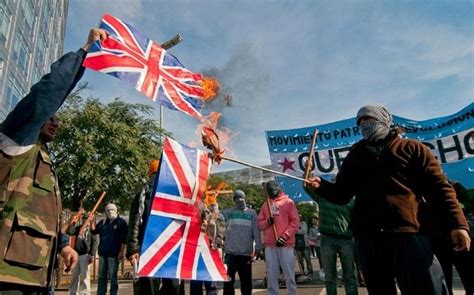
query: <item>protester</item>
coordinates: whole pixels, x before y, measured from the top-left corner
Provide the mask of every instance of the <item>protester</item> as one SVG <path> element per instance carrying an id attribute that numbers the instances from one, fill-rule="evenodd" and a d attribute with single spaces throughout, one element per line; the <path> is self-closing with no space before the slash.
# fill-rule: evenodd
<path id="1" fill-rule="evenodd" d="M 440 217 L 450 231 L 455 251 L 467 250 L 470 246 L 469 227 L 456 198 L 455 192 L 442 172 L 440 164 L 432 154 L 428 146 L 415 140 L 401 138 L 396 130 L 392 128 L 392 115 L 381 105 L 369 105 L 361 108 L 357 114 L 357 124 L 363 137 L 361 141 L 353 145 L 343 162 L 337 175 L 335 183 L 331 183 L 316 176 L 310 178 L 309 187 L 328 200 L 338 204 L 346 204 L 356 195 L 351 225 L 355 237 L 356 247 L 360 257 L 362 271 L 370 294 L 396 294 L 395 278 L 402 294 L 446 294 L 447 290 L 441 268 L 433 253 L 427 237 L 419 232 L 419 222 L 417 218 L 419 202 L 423 196 L 432 206 L 438 208 L 440 213 Z"/>
<path id="2" fill-rule="evenodd" d="M 264 183 L 264 191 L 268 197 L 266 202 L 263 205 L 257 219 L 258 226 L 263 233 L 263 241 L 265 249 L 265 258 L 267 269 L 268 293 L 271 295 L 279 293 L 279 289 L 278 280 L 281 268 L 285 277 L 288 295 L 296 295 L 295 266 L 295 257 L 294 253 L 295 239 L 295 235 L 300 223 L 297 210 L 294 203 L 282 190 L 280 186 L 275 180 Z"/>
<path id="3" fill-rule="evenodd" d="M 225 224 L 225 220 L 219 209 L 216 196 L 212 196 L 211 200 L 204 200 L 207 206 L 201 207 L 201 221 L 202 219 L 201 231 L 206 233 L 209 238 L 211 248 L 218 250 L 222 257 L 222 250 L 224 246 Z M 190 295 L 203 295 L 203 284 L 207 295 L 217 295 L 218 293 L 217 282 L 213 281 L 192 280 L 190 283 Z M 206 196 L 207 199 L 210 196 Z"/>
<path id="4" fill-rule="evenodd" d="M 140 250 L 143 240 L 146 226 L 150 212 L 153 198 L 153 186 L 156 179 L 159 164 L 159 160 L 152 160 L 150 163 L 148 173 L 148 182 L 145 184 L 140 192 L 136 194 L 130 209 L 128 231 L 126 243 L 126 256 L 131 265 L 138 264 L 140 256 Z M 165 278 L 161 279 L 161 288 L 160 285 L 160 279 L 152 277 L 139 277 L 133 284 L 134 295 L 148 295 L 163 294 L 176 295 L 180 294 L 180 284 L 178 279 L 169 279 Z"/>
<path id="5" fill-rule="evenodd" d="M 124 250 L 128 228 L 127 222 L 118 215 L 116 204 L 110 203 L 106 205 L 105 210 L 106 218 L 102 220 L 96 225 L 95 222 L 91 222 L 91 230 L 92 234 L 98 234 L 100 238 L 98 253 L 99 255 L 99 265 L 98 284 L 97 295 L 104 295 L 107 293 L 108 277 L 110 276 L 110 295 L 116 295 L 118 291 L 118 280 L 117 276 L 120 260 L 122 260 L 124 255 Z"/>
<path id="6" fill-rule="evenodd" d="M 256 211 L 247 207 L 245 199 L 245 193 L 241 190 L 236 190 L 233 195 L 233 200 L 234 204 L 233 208 L 221 211 L 226 221 L 225 242 L 224 246 L 225 258 L 225 262 L 227 266 L 227 274 L 231 280 L 224 283 L 224 295 L 234 295 L 235 291 L 234 286 L 236 273 L 238 273 L 240 281 L 240 286 L 241 294 L 246 295 L 252 294 L 252 256 L 254 252 L 258 258 L 261 256 L 262 248 L 261 235 L 257 225 L 257 216 Z"/>
<path id="7" fill-rule="evenodd" d="M 0 199 L 0 248 L 2 255 L 0 262 L 0 290 L 20 290 L 20 292 L 42 292 L 50 288 L 57 250 L 64 259 L 67 270 L 73 269 L 77 261 L 77 253 L 67 244 L 67 236 L 60 233 L 61 200 L 47 145 L 55 137 L 59 124 L 55 114 L 81 77 L 84 71 L 82 64 L 89 46 L 97 40 L 103 40 L 107 37 L 105 31 L 98 29 L 92 29 L 84 46 L 76 52 L 67 53 L 51 66 L 51 72 L 43 77 L 17 105 L 2 123 L 0 129 L 0 178 L 2 182 L 0 186 L 1 193 L 4 197 Z"/>
<path id="8" fill-rule="evenodd" d="M 455 266 L 463 284 L 466 294 L 474 294 L 474 249 L 458 251 L 458 252 L 453 251 L 453 245 L 450 237 L 449 230 L 439 217 L 440 213 L 434 206 L 424 199 L 421 203 L 418 216 L 420 221 L 420 231 L 426 233 L 429 237 L 433 250 L 441 265 L 446 281 L 449 294 L 453 294 L 452 286 L 453 276 L 453 266 Z M 468 200 L 469 196 L 467 190 L 458 182 L 448 180 L 454 189 L 458 200 Z"/>
<path id="9" fill-rule="evenodd" d="M 77 266 L 72 270 L 71 281 L 69 292 L 72 295 L 77 295 L 79 290 L 81 294 L 90 294 L 91 288 L 89 270 L 89 266 L 94 260 L 97 250 L 98 241 L 96 236 L 92 235 L 89 226 L 90 221 L 85 213 L 83 213 L 82 218 L 78 215 L 73 216 L 66 231 L 67 234 L 74 237 L 72 245 L 79 256 Z"/>
<path id="10" fill-rule="evenodd" d="M 299 214 L 300 225 L 295 237 L 295 250 L 299 265 L 303 274 L 307 275 L 311 279 L 313 275 L 313 269 L 310 255 L 309 250 L 308 227 L 306 222 L 302 220 L 302 216 Z M 305 271 L 305 261 L 306 263 L 306 267 L 307 271 Z"/>
<path id="11" fill-rule="evenodd" d="M 325 276 L 323 268 L 322 258 L 320 250 L 320 241 L 319 222 L 319 218 L 317 214 L 316 214 L 312 216 L 311 221 L 312 226 L 310 227 L 308 235 L 308 239 L 314 243 L 314 252 L 313 256 L 318 258 L 320 268 L 319 275 L 321 280 L 325 280 Z"/>
<path id="12" fill-rule="evenodd" d="M 321 235 L 321 255 L 323 258 L 323 267 L 325 275 L 326 294 L 331 295 L 337 295 L 337 280 L 338 276 L 337 267 L 337 258 L 339 255 L 343 273 L 343 279 L 346 295 L 357 295 L 358 293 L 355 271 L 355 263 L 353 243 L 352 239 L 353 235 L 349 227 L 351 213 L 354 203 L 353 199 L 347 204 L 342 206 L 331 203 L 323 198 L 321 198 L 310 189 L 305 188 L 306 192 L 319 204 L 319 231 Z"/>

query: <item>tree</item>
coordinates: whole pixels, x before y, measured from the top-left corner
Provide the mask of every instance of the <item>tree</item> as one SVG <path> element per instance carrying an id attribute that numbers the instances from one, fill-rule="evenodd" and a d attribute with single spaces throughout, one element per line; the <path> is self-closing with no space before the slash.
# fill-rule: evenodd
<path id="1" fill-rule="evenodd" d="M 102 205 L 112 200 L 123 209 L 127 208 L 130 201 L 145 181 L 149 160 L 159 158 L 161 150 L 159 136 L 161 131 L 155 121 L 148 117 L 154 112 L 151 106 L 127 103 L 118 98 L 108 104 L 101 104 L 97 98 L 84 99 L 82 94 L 87 85 L 83 85 L 69 97 L 58 115 L 61 123 L 61 127 L 51 147 L 53 158 L 55 162 L 64 206 L 77 211 L 82 202 L 85 209 L 92 208 L 102 191 L 108 192 Z"/>

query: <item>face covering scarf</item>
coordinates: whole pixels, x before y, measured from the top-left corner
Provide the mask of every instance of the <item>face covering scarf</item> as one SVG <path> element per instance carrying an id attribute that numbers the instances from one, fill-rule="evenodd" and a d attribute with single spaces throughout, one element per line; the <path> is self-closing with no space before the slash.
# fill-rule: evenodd
<path id="1" fill-rule="evenodd" d="M 370 143 L 375 143 L 383 139 L 388 135 L 389 131 L 389 127 L 382 123 L 378 121 L 365 121 L 360 123 L 360 128 L 363 138 L 367 140 Z"/>

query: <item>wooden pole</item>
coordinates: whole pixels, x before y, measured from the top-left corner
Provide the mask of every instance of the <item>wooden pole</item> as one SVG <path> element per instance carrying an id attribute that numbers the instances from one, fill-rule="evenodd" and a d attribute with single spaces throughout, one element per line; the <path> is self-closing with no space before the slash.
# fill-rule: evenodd
<path id="1" fill-rule="evenodd" d="M 232 158 L 230 158 L 226 156 L 221 155 L 220 158 L 226 160 L 243 165 L 257 169 L 282 176 L 291 178 L 305 182 L 307 182 L 307 180 L 300 177 L 295 176 L 277 171 L 258 166 L 248 163 Z"/>
<path id="2" fill-rule="evenodd" d="M 309 177 L 310 172 L 310 168 L 312 164 L 314 152 L 318 130 L 316 129 L 314 129 L 313 136 L 312 140 L 309 154 L 308 159 L 306 164 L 305 175 L 304 173 L 304 178 L 306 181 Z"/>
<path id="3" fill-rule="evenodd" d="M 262 183 L 263 188 L 265 196 L 266 196 L 266 201 L 268 208 L 270 216 L 273 220 L 273 214 L 270 202 L 270 198 L 269 198 L 266 190 L 265 183 Z M 278 235 L 277 231 L 276 226 L 274 223 L 274 219 L 272 225 L 274 235 L 275 237 L 275 241 L 279 240 L 278 239 Z"/>

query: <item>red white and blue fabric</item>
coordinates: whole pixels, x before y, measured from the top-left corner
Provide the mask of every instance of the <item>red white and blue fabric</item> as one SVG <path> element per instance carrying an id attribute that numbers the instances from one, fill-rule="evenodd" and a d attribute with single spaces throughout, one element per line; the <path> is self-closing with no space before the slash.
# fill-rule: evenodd
<path id="1" fill-rule="evenodd" d="M 101 20 L 100 27 L 109 33 L 109 37 L 101 43 L 97 41 L 91 46 L 84 62 L 85 67 L 108 74 L 112 75 L 132 85 L 139 91 L 154 101 L 161 103 L 169 108 L 181 111 L 198 119 L 202 118 L 200 111 L 203 102 L 204 90 L 200 83 L 202 76 L 194 73 L 185 68 L 178 59 L 159 46 L 156 42 L 139 33 L 136 29 L 117 18 L 106 13 Z"/>
<path id="2" fill-rule="evenodd" d="M 199 206 L 202 202 L 202 196 L 205 191 L 207 179 L 210 172 L 211 162 L 206 152 L 185 146 L 173 140 L 166 138 L 163 145 L 163 150 L 155 192 L 141 250 L 138 272 L 138 276 L 173 278 L 210 281 L 224 281 L 228 279 L 226 269 L 218 251 L 210 247 L 209 239 L 205 233 L 201 232 L 200 210 Z"/>

